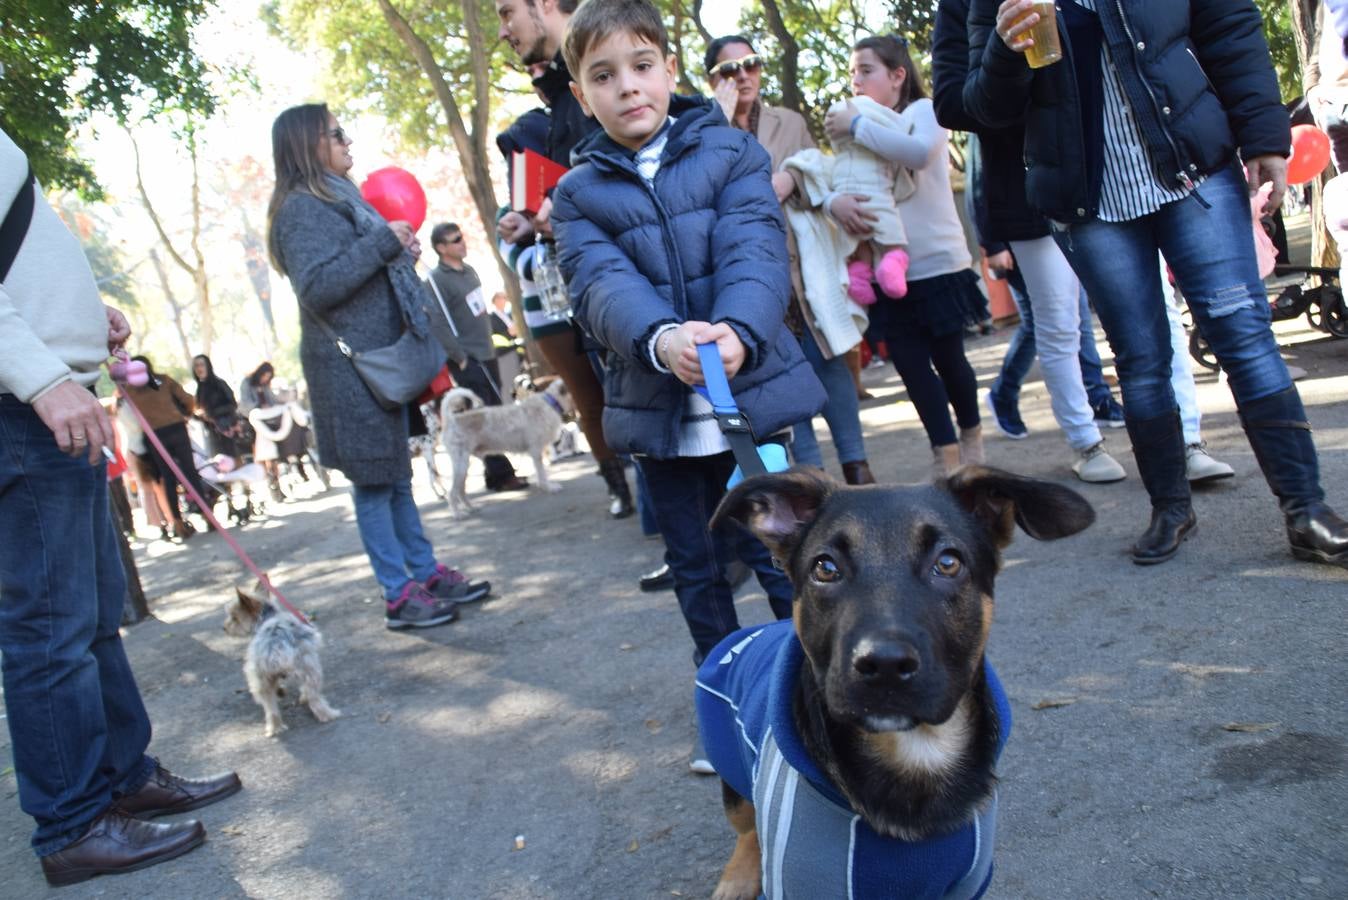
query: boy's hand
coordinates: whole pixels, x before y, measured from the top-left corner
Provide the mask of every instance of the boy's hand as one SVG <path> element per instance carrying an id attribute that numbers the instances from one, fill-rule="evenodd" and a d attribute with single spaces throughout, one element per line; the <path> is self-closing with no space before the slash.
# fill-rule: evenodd
<path id="1" fill-rule="evenodd" d="M 704 329 L 708 327 L 710 323 L 698 321 L 689 321 L 666 333 L 657 347 L 657 351 L 664 363 L 679 380 L 691 386 L 703 383 L 700 361 L 696 350 L 694 337 Z"/>
<path id="2" fill-rule="evenodd" d="M 498 236 L 507 243 L 515 244 L 532 234 L 532 226 L 529 220 L 522 214 L 516 211 L 509 211 L 498 221 L 497 228 Z"/>
<path id="3" fill-rule="evenodd" d="M 553 203 L 550 197 L 544 199 L 537 214 L 533 220 L 533 228 L 534 232 L 543 237 L 551 237 L 553 233 L 550 218 L 551 211 L 553 207 Z"/>
<path id="4" fill-rule="evenodd" d="M 745 362 L 746 350 L 740 338 L 731 326 L 724 322 L 719 322 L 701 329 L 694 337 L 694 343 L 700 345 L 715 342 L 728 380 L 733 378 Z M 691 351 L 696 359 L 697 352 L 694 347 Z"/>

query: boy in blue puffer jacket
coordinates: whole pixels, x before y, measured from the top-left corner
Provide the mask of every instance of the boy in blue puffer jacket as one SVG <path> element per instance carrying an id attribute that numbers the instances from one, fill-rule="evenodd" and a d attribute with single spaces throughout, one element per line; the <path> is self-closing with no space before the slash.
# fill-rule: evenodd
<path id="1" fill-rule="evenodd" d="M 738 625 L 725 567 L 735 553 L 755 570 L 778 618 L 790 616 L 791 587 L 761 544 L 746 533 L 706 528 L 735 464 L 710 407 L 690 386 L 704 383 L 695 345 L 715 342 L 737 403 L 762 443 L 817 413 L 826 394 L 783 323 L 790 291 L 784 222 L 770 182 L 770 157 L 750 134 L 730 128 L 716 105 L 701 98 L 671 97 L 676 72 L 661 15 L 647 0 L 587 0 L 570 20 L 562 48 L 581 107 L 603 126 L 572 153 L 576 166 L 558 184 L 551 217 L 577 320 L 610 352 L 605 385 L 604 435 L 615 450 L 637 455 L 666 545 L 677 597 L 695 644 L 697 662 Z"/>

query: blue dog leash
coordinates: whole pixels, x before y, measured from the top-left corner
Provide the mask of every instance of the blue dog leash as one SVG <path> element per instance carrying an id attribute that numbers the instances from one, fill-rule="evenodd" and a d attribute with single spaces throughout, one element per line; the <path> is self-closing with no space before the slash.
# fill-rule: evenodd
<path id="1" fill-rule="evenodd" d="M 733 487 L 746 477 L 787 470 L 789 466 L 784 445 L 774 442 L 768 442 L 760 446 L 756 442 L 749 419 L 738 409 L 732 393 L 715 342 L 696 345 L 706 386 L 695 386 L 695 390 L 711 404 L 721 431 L 729 444 L 738 465 L 727 483 L 727 488 Z"/>

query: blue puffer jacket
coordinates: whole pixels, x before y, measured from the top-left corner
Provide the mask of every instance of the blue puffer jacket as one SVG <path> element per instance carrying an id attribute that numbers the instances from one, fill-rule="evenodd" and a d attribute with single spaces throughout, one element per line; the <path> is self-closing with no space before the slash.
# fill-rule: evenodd
<path id="1" fill-rule="evenodd" d="M 678 430 L 688 388 L 672 375 L 655 370 L 648 355 L 648 342 L 661 324 L 693 320 L 725 322 L 734 328 L 746 348 L 746 361 L 730 384 L 736 400 L 760 439 L 813 415 L 823 407 L 825 392 L 783 322 L 790 292 L 784 220 L 771 186 L 769 155 L 751 135 L 728 126 L 718 108 L 702 98 L 673 97 L 670 113 L 675 117 L 652 188 L 639 176 L 632 153 L 598 131 L 575 150 L 580 164 L 563 178 L 554 193 L 552 219 L 575 314 L 582 326 L 611 352 L 605 384 L 604 435 L 613 449 L 670 459 L 678 455 Z"/>
<path id="2" fill-rule="evenodd" d="M 1093 219 L 1098 208 L 1102 137 L 1099 81 L 1079 78 L 1078 73 L 1095 72 L 1102 42 L 1107 46 L 1161 183 L 1175 189 L 1231 163 L 1238 150 L 1243 157 L 1289 154 L 1290 122 L 1281 104 L 1261 19 L 1251 0 L 1097 0 L 1099 23 L 1092 32 L 1070 24 L 1065 4 L 1057 15 L 1064 47 L 1064 61 L 1036 70 L 1029 69 L 1023 54 L 1011 51 L 994 31 L 999 0 L 972 0 L 968 20 L 970 71 L 964 88 L 964 107 L 988 126 L 1004 126 L 1023 120 L 1026 126 L 1025 159 L 1029 202 L 1056 221 L 1081 222 Z M 1073 7 L 1072 23 L 1080 22 L 1081 12 Z"/>

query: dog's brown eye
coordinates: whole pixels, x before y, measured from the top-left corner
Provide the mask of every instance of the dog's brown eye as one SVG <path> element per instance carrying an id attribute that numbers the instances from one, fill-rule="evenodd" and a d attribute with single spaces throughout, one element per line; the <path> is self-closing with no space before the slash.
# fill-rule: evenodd
<path id="1" fill-rule="evenodd" d="M 962 571 L 962 562 L 958 556 L 950 552 L 944 552 L 938 556 L 933 567 L 935 573 L 944 577 L 954 577 Z"/>
<path id="2" fill-rule="evenodd" d="M 813 580 L 826 583 L 833 582 L 841 577 L 840 571 L 832 559 L 825 557 L 819 557 L 814 561 L 811 572 Z"/>

